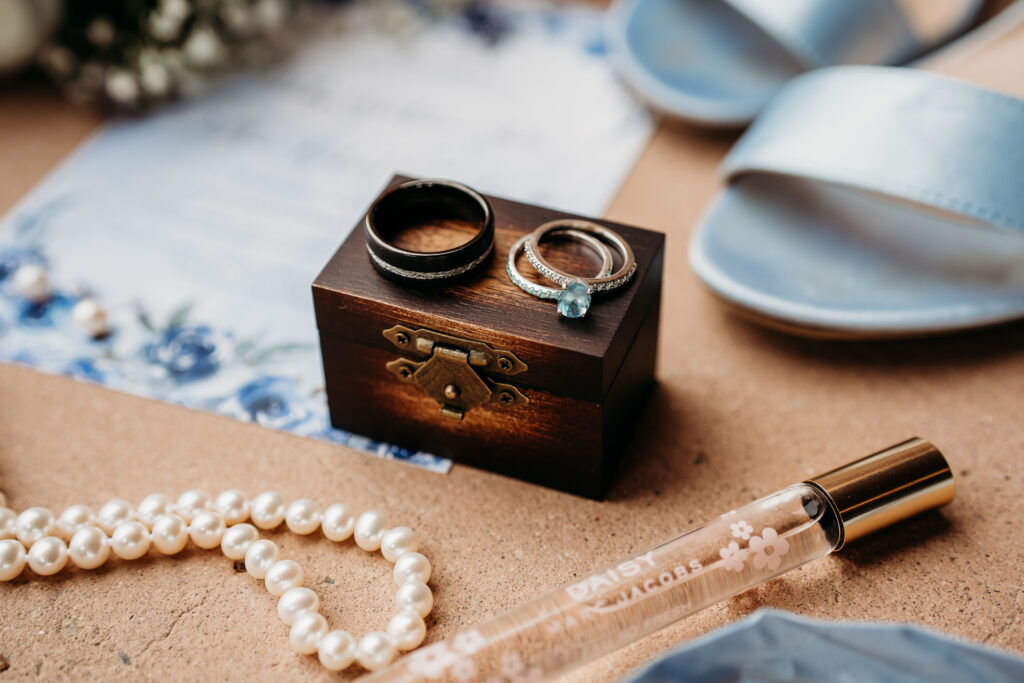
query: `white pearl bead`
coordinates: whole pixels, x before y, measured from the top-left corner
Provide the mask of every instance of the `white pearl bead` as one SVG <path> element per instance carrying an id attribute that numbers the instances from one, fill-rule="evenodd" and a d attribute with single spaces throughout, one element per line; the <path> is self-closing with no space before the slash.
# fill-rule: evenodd
<path id="1" fill-rule="evenodd" d="M 394 563 L 403 555 L 410 552 L 415 552 L 418 548 L 418 543 L 412 530 L 406 527 L 396 527 L 384 533 L 381 539 L 381 543 L 380 548 L 383 556 L 390 562 Z"/>
<path id="2" fill-rule="evenodd" d="M 72 505 L 66 509 L 57 519 L 55 524 L 56 530 L 60 536 L 66 540 L 70 539 L 78 530 L 87 526 L 92 526 L 95 521 L 95 516 L 91 510 L 85 505 Z"/>
<path id="3" fill-rule="evenodd" d="M 352 536 L 355 523 L 355 516 L 349 507 L 342 503 L 337 503 L 330 506 L 324 511 L 321 525 L 324 536 L 330 540 L 336 542 L 344 541 Z"/>
<path id="4" fill-rule="evenodd" d="M 111 534 L 117 526 L 125 522 L 134 520 L 134 511 L 131 504 L 127 501 L 122 499 L 115 499 L 108 502 L 101 507 L 96 517 L 96 525 L 102 529 L 106 534 Z"/>
<path id="5" fill-rule="evenodd" d="M 200 548 L 211 549 L 220 545 L 226 528 L 223 518 L 219 514 L 206 510 L 200 510 L 195 513 L 189 526 L 189 535 L 194 544 Z"/>
<path id="6" fill-rule="evenodd" d="M 361 638 L 356 649 L 356 659 L 360 665 L 369 671 L 377 671 L 384 668 L 392 662 L 396 654 L 396 646 L 386 634 L 381 632 L 371 632 Z"/>
<path id="7" fill-rule="evenodd" d="M 249 546 L 258 539 L 258 532 L 256 528 L 250 524 L 246 523 L 240 523 L 232 526 L 225 531 L 221 541 L 221 549 L 225 556 L 232 560 L 243 560 L 246 552 Z"/>
<path id="8" fill-rule="evenodd" d="M 313 591 L 304 587 L 296 587 L 288 590 L 279 598 L 277 610 L 280 618 L 286 625 L 291 626 L 299 615 L 308 612 L 317 612 L 319 605 L 319 599 Z"/>
<path id="9" fill-rule="evenodd" d="M 312 499 L 304 498 L 295 501 L 288 506 L 285 515 L 285 521 L 289 530 L 300 535 L 307 535 L 316 531 L 320 524 L 321 516 L 317 505 Z"/>
<path id="10" fill-rule="evenodd" d="M 274 596 L 280 596 L 292 588 L 303 586 L 304 574 L 302 568 L 295 562 L 291 560 L 281 560 L 272 565 L 267 572 L 265 578 L 265 584 L 269 593 Z"/>
<path id="11" fill-rule="evenodd" d="M 322 665 L 330 671 L 340 671 L 350 666 L 355 659 L 356 642 L 348 632 L 341 630 L 335 630 L 326 634 L 320 641 L 317 648 L 318 658 Z"/>
<path id="12" fill-rule="evenodd" d="M 111 536 L 110 542 L 111 548 L 118 557 L 127 560 L 135 560 L 146 554 L 150 547 L 152 538 L 150 533 L 141 522 L 131 521 L 118 525 Z"/>
<path id="13" fill-rule="evenodd" d="M 12 278 L 12 285 L 17 293 L 33 302 L 40 303 L 47 301 L 50 297 L 51 293 L 48 274 L 45 268 L 36 264 L 27 264 L 19 267 L 15 272 Z"/>
<path id="14" fill-rule="evenodd" d="M 254 577 L 261 580 L 265 578 L 269 569 L 277 560 L 279 551 L 277 545 L 272 541 L 265 539 L 253 542 L 247 549 L 245 555 L 245 567 L 248 573 Z"/>
<path id="15" fill-rule="evenodd" d="M 16 526 L 17 516 L 14 511 L 4 507 L 0 507 L 0 540 L 9 539 L 16 537 Z"/>
<path id="16" fill-rule="evenodd" d="M 157 493 L 145 497 L 140 503 L 137 509 L 136 514 L 137 519 L 149 529 L 152 530 L 156 521 L 160 516 L 174 513 L 174 505 L 172 500 L 166 495 Z"/>
<path id="17" fill-rule="evenodd" d="M 372 510 L 368 510 L 359 515 L 354 528 L 354 536 L 356 544 L 365 551 L 377 551 L 380 547 L 380 540 L 387 527 L 387 520 L 382 513 Z"/>
<path id="18" fill-rule="evenodd" d="M 400 611 L 409 610 L 418 614 L 422 617 L 426 617 L 431 611 L 433 604 L 433 598 L 432 593 L 427 585 L 423 583 L 414 581 L 406 583 L 399 587 L 395 597 L 395 603 Z"/>
<path id="19" fill-rule="evenodd" d="M 95 338 L 103 337 L 111 332 L 106 312 L 102 305 L 96 300 L 91 298 L 84 298 L 75 304 L 71 312 L 73 322 L 81 328 L 89 335 Z"/>
<path id="20" fill-rule="evenodd" d="M 110 542 L 103 530 L 95 526 L 86 526 L 75 532 L 70 541 L 68 551 L 71 561 L 80 568 L 88 570 L 98 568 L 108 559 L 110 552 Z"/>
<path id="21" fill-rule="evenodd" d="M 16 520 L 15 530 L 17 539 L 27 548 L 40 539 L 44 537 L 52 535 L 55 529 L 55 522 L 53 516 L 45 507 L 31 507 L 21 513 Z"/>
<path id="22" fill-rule="evenodd" d="M 274 529 L 281 524 L 285 516 L 285 504 L 283 496 L 275 491 L 266 491 L 256 495 L 251 504 L 251 516 L 254 524 L 261 529 Z"/>
<path id="23" fill-rule="evenodd" d="M 328 628 L 326 618 L 315 612 L 307 612 L 297 616 L 292 625 L 289 634 L 289 638 L 292 649 L 297 653 L 305 655 L 317 652 L 318 642 L 327 634 Z"/>
<path id="24" fill-rule="evenodd" d="M 178 515 L 182 517 L 185 521 L 191 523 L 194 517 L 198 512 L 206 510 L 210 507 L 211 501 L 210 495 L 204 491 L 199 489 L 192 489 L 182 493 L 176 503 L 175 508 Z"/>
<path id="25" fill-rule="evenodd" d="M 426 626 L 423 618 L 414 612 L 408 611 L 403 611 L 393 617 L 387 626 L 387 632 L 399 650 L 406 651 L 414 649 L 422 643 L 426 634 Z"/>
<path id="26" fill-rule="evenodd" d="M 411 552 L 403 555 L 396 560 L 393 572 L 394 583 L 399 586 L 403 585 L 407 583 L 417 581 L 425 584 L 428 582 L 431 574 L 431 566 L 429 561 L 423 554 L 416 552 Z"/>
<path id="27" fill-rule="evenodd" d="M 37 574 L 44 576 L 48 576 L 58 573 L 66 564 L 68 560 L 68 552 L 67 547 L 61 539 L 53 536 L 47 536 L 36 541 L 28 553 L 27 559 L 29 567 Z"/>
<path id="28" fill-rule="evenodd" d="M 218 495 L 214 504 L 214 508 L 224 519 L 226 524 L 231 525 L 239 524 L 245 522 L 249 519 L 250 505 L 248 500 L 243 492 L 237 489 L 230 489 L 222 492 Z"/>
<path id="29" fill-rule="evenodd" d="M 18 541 L 13 539 L 0 540 L 0 581 L 9 581 L 17 577 L 22 571 L 26 563 L 26 554 L 24 546 Z"/>
<path id="30" fill-rule="evenodd" d="M 152 531 L 152 542 L 158 551 L 166 555 L 172 555 L 181 551 L 187 543 L 189 536 L 188 524 L 179 516 L 175 514 L 165 514 L 156 518 Z"/>

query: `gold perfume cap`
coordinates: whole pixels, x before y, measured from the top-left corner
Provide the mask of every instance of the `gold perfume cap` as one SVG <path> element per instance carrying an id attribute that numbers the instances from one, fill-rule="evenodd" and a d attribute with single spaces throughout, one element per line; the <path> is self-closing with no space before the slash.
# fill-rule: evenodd
<path id="1" fill-rule="evenodd" d="M 836 551 L 848 542 L 924 511 L 950 503 L 955 496 L 955 483 L 948 463 L 940 451 L 928 441 L 915 437 L 806 481 L 826 494 L 840 522 L 841 535 Z"/>

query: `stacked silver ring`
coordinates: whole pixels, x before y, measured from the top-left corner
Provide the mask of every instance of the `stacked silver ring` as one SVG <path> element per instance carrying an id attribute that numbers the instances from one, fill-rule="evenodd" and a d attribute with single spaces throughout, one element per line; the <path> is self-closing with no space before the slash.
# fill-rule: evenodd
<path id="1" fill-rule="evenodd" d="M 635 274 L 637 266 L 632 250 L 627 242 L 617 233 L 605 227 L 592 222 L 575 219 L 560 219 L 543 224 L 532 233 L 518 240 L 509 251 L 506 268 L 512 282 L 529 294 L 544 299 L 554 299 L 558 301 L 557 309 L 562 316 L 569 318 L 583 318 L 588 311 L 594 294 L 610 292 L 627 284 Z M 588 277 L 567 273 L 552 266 L 540 252 L 539 243 L 546 237 L 558 234 L 584 243 L 602 257 L 602 268 L 596 276 Z M 520 251 L 524 251 L 532 266 L 545 278 L 559 287 L 551 287 L 535 283 L 522 276 L 516 265 Z M 609 244 L 617 249 L 622 258 L 622 266 L 613 273 L 613 256 Z"/>

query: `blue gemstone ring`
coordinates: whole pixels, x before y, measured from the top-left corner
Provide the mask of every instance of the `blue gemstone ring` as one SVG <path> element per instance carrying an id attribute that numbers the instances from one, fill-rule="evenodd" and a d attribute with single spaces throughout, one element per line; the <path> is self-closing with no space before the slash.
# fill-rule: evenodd
<path id="1" fill-rule="evenodd" d="M 619 234 L 608 228 L 589 221 L 574 219 L 560 219 L 543 224 L 526 237 L 523 246 L 527 258 L 536 270 L 549 280 L 565 288 L 571 283 L 578 281 L 587 285 L 592 293 L 606 293 L 626 285 L 633 277 L 637 269 L 637 264 L 630 245 Z M 613 245 L 622 257 L 622 266 L 612 274 L 604 273 L 594 277 L 582 277 L 561 271 L 550 265 L 540 252 L 539 245 L 545 236 L 557 231 L 570 230 L 599 238 L 601 242 Z"/>
<path id="2" fill-rule="evenodd" d="M 569 318 L 581 318 L 585 316 L 590 306 L 593 289 L 581 278 L 573 278 L 567 281 L 559 288 L 542 285 L 527 279 L 519 272 L 516 262 L 529 236 L 518 239 L 509 252 L 506 267 L 510 280 L 526 292 L 539 298 L 557 300 L 557 309 L 562 316 Z M 614 261 L 612 252 L 603 241 L 585 232 L 567 228 L 549 230 L 549 234 L 559 234 L 582 242 L 593 249 L 602 258 L 602 265 L 597 277 L 606 277 L 611 273 Z"/>

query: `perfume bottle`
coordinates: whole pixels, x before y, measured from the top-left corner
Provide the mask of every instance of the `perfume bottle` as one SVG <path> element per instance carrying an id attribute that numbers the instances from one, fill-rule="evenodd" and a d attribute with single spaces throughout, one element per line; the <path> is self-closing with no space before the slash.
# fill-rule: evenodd
<path id="1" fill-rule="evenodd" d="M 665 543 L 542 596 L 489 621 L 406 656 L 388 669 L 363 680 L 372 681 L 542 681 L 598 658 L 696 612 L 843 547 L 848 542 L 907 517 L 950 502 L 956 490 L 951 471 L 943 455 L 929 442 L 915 438 L 801 483 L 783 489 L 711 521 Z"/>

